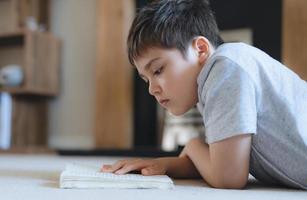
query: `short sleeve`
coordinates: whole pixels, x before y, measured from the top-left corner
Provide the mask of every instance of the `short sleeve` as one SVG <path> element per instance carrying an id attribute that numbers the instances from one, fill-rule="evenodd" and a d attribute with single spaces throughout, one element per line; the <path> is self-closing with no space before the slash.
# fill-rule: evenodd
<path id="1" fill-rule="evenodd" d="M 254 83 L 247 72 L 246 72 L 232 60 L 225 58 L 221 58 L 215 62 L 210 71 L 202 90 L 202 100 L 203 108 L 202 113 L 204 121 L 206 138 L 209 144 L 234 136 L 244 134 L 251 134 L 256 133 L 257 123 L 255 88 Z"/>

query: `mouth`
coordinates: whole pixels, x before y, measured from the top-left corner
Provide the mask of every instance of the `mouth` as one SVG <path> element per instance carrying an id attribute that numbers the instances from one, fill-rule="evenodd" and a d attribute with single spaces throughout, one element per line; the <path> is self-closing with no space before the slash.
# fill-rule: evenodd
<path id="1" fill-rule="evenodd" d="M 166 107 L 169 101 L 168 99 L 161 99 L 163 100 L 159 100 L 159 103 L 164 107 Z"/>

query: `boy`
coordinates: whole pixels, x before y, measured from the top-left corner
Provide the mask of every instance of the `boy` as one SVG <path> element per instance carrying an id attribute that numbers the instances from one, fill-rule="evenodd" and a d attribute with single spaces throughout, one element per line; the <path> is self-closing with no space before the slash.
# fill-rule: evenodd
<path id="1" fill-rule="evenodd" d="M 133 22 L 128 38 L 128 53 L 130 62 L 135 66 L 141 76 L 148 84 L 150 94 L 155 96 L 158 102 L 174 115 L 181 115 L 196 105 L 203 117 L 205 129 L 205 140 L 198 138 L 188 142 L 179 157 L 169 157 L 153 159 L 122 160 L 112 165 L 104 165 L 101 171 L 124 174 L 138 169 L 143 175 L 167 174 L 173 177 L 182 178 L 202 177 L 210 185 L 217 188 L 243 188 L 247 183 L 249 172 L 260 181 L 296 188 L 307 189 L 307 83 L 286 67 L 260 50 L 242 43 L 223 43 L 218 33 L 218 29 L 212 12 L 206 0 L 160 0 L 152 3 L 141 10 Z"/>

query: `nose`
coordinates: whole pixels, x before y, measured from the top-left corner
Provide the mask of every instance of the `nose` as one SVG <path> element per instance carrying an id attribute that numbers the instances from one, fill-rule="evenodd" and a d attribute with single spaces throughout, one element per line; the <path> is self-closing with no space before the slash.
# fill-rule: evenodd
<path id="1" fill-rule="evenodd" d="M 161 91 L 161 87 L 158 85 L 160 84 L 158 84 L 153 81 L 149 82 L 149 88 L 148 89 L 150 94 L 154 96 L 157 94 L 159 94 Z"/>

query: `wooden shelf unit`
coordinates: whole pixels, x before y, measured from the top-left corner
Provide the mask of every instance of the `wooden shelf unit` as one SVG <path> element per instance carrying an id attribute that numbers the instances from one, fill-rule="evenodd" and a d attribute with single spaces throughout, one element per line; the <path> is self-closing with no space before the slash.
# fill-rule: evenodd
<path id="1" fill-rule="evenodd" d="M 15 31 L 0 32 L 0 68 L 10 64 L 15 64 L 20 65 L 23 71 L 24 77 L 22 85 L 11 87 L 0 86 L 0 92 L 7 92 L 11 94 L 12 98 L 11 139 L 11 147 L 16 148 L 42 146 L 47 146 L 47 138 L 48 122 L 47 118 L 48 112 L 48 97 L 52 97 L 57 95 L 59 90 L 59 67 L 60 45 L 60 41 L 50 33 L 46 32 L 41 32 L 24 29 L 20 29 Z"/>
<path id="2" fill-rule="evenodd" d="M 48 31 L 49 5 L 49 0 L 0 0 L 0 68 L 12 64 L 17 64 L 22 68 L 23 74 L 23 81 L 21 85 L 12 87 L 4 86 L 0 86 L 0 93 L 5 92 L 10 93 L 12 98 L 11 125 L 11 148 L 35 147 L 40 146 L 45 147 L 47 143 L 48 117 L 48 107 L 47 103 L 50 97 L 56 96 L 59 91 L 59 71 L 60 41 L 52 34 L 48 32 L 34 31 L 31 29 L 39 29 L 43 28 Z"/>
<path id="3" fill-rule="evenodd" d="M 0 33 L 0 68 L 9 64 L 17 64 L 22 67 L 24 74 L 24 82 L 19 87 L 1 87 L 0 92 L 4 91 L 16 94 L 27 94 L 49 96 L 53 96 L 58 93 L 59 71 L 59 57 L 60 41 L 50 33 L 26 30 L 26 29 L 21 30 L 14 32 L 4 32 Z"/>

